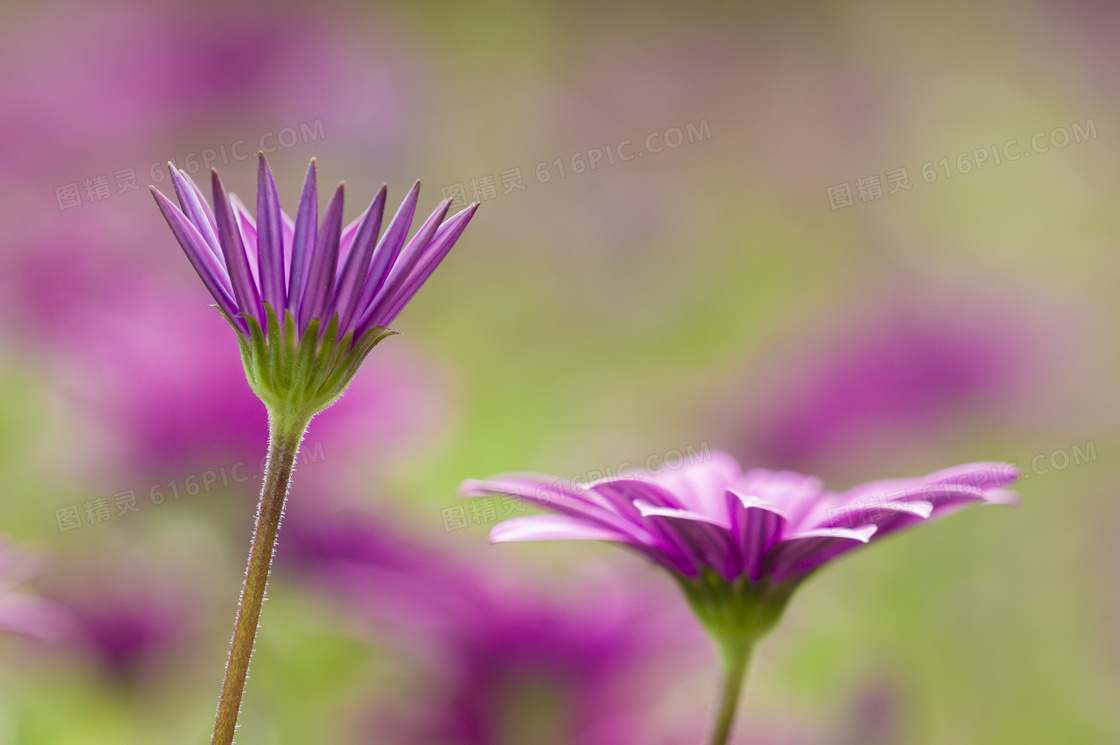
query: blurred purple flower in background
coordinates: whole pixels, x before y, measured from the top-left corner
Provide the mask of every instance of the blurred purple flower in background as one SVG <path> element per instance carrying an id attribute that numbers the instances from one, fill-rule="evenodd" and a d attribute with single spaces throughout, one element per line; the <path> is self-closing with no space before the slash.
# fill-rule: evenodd
<path id="1" fill-rule="evenodd" d="M 351 608 L 361 624 L 372 624 L 391 636 L 408 638 L 428 660 L 428 681 L 414 709 L 405 713 L 374 710 L 369 726 L 396 742 L 486 745 L 523 741 L 598 744 L 648 742 L 648 708 L 674 676 L 649 676 L 660 666 L 676 660 L 675 676 L 689 666 L 680 652 L 696 640 L 685 617 L 672 615 L 635 588 L 621 590 L 613 583 L 608 592 L 549 593 L 523 580 L 503 580 L 401 536 L 368 515 L 341 513 L 330 518 L 311 514 L 305 508 L 290 517 L 279 561 Z"/>
<path id="2" fill-rule="evenodd" d="M 84 589 L 80 594 L 59 601 L 68 608 L 77 629 L 75 640 L 77 649 L 91 655 L 101 670 L 114 680 L 123 683 L 131 682 L 144 672 L 152 672 L 164 663 L 185 635 L 188 605 L 181 600 L 174 602 L 169 597 L 157 598 L 153 588 L 120 587 L 116 582 L 104 582 Z"/>
<path id="3" fill-rule="evenodd" d="M 96 168 L 135 168 L 142 185 L 150 180 L 149 165 L 183 153 L 165 152 L 167 134 L 204 130 L 219 112 L 227 129 L 249 139 L 245 149 L 254 152 L 263 133 L 323 120 L 325 137 L 345 131 L 378 131 L 370 146 L 389 156 L 403 134 L 416 66 L 400 64 L 401 54 L 389 33 L 371 42 L 367 35 L 352 34 L 340 14 L 324 14 L 296 7 L 257 3 L 185 8 L 109 0 L 78 5 L 45 5 L 4 29 L 0 53 L 1 67 L 21 72 L 0 78 L 0 98 L 6 102 L 6 115 L 0 123 L 0 162 L 46 187 L 45 202 L 52 203 L 51 186 L 93 175 L 82 170 L 96 153 Z M 215 149 L 230 145 L 236 138 L 225 137 L 205 144 Z"/>
<path id="4" fill-rule="evenodd" d="M 817 360 L 793 372 L 782 399 L 761 424 L 761 460 L 780 466 L 804 464 L 832 449 L 840 449 L 863 432 L 898 428 L 923 429 L 943 423 L 970 406 L 990 406 L 1012 392 L 1012 385 L 1022 377 L 1023 351 L 1011 335 L 998 332 L 983 320 L 935 319 L 889 314 L 884 319 L 837 340 L 819 353 Z"/>
<path id="5" fill-rule="evenodd" d="M 12 633 L 34 637 L 47 641 L 58 641 L 66 637 L 70 630 L 69 618 L 60 606 L 37 595 L 15 589 L 43 569 L 43 560 L 18 549 L 5 539 L 0 536 L 0 634 Z"/>
<path id="6" fill-rule="evenodd" d="M 844 734 L 839 745 L 900 745 L 904 742 L 901 723 L 901 696 L 897 686 L 891 684 L 890 680 L 875 680 L 857 688 L 845 726 Z"/>
<path id="7" fill-rule="evenodd" d="M 101 312 L 76 342 L 58 353 L 61 370 L 70 372 L 66 385 L 75 400 L 113 434 L 114 462 L 159 480 L 188 473 L 197 468 L 215 469 L 245 462 L 247 475 L 260 470 L 261 445 L 268 437 L 266 409 L 247 384 L 241 359 L 222 316 L 184 292 L 178 300 L 166 292 L 134 294 L 129 312 Z M 443 383 L 433 366 L 403 342 L 368 360 L 345 394 L 347 406 L 327 409 L 311 423 L 308 442 L 313 449 L 318 441 L 333 455 L 359 450 L 366 457 L 399 457 L 431 436 L 448 408 Z"/>
<path id="8" fill-rule="evenodd" d="M 89 663 L 108 680 L 123 686 L 134 686 L 153 681 L 183 667 L 185 661 L 179 658 L 189 651 L 191 643 L 200 639 L 214 609 L 212 567 L 188 563 L 174 553 L 198 549 L 200 544 L 159 555 L 129 543 L 108 542 L 72 556 L 52 570 L 44 593 L 65 610 L 71 622 L 65 646 L 68 652 Z M 164 538 L 160 548 L 165 551 L 176 542 Z"/>
<path id="9" fill-rule="evenodd" d="M 156 221 L 129 222 L 124 216 L 110 211 L 89 210 L 79 216 L 35 211 L 30 204 L 0 204 L 0 214 L 9 210 L 10 240 L 0 247 L 0 271 L 5 279 L 0 285 L 1 324 L 40 349 L 66 348 L 85 339 L 90 327 L 88 316 L 91 310 L 135 311 L 137 294 L 151 290 L 152 283 L 161 284 L 157 253 L 150 250 L 152 244 L 164 237 Z"/>
<path id="10" fill-rule="evenodd" d="M 927 288 L 906 292 L 908 299 L 878 301 L 854 312 L 840 313 L 843 322 L 828 324 L 761 355 L 748 382 L 740 372 L 712 404 L 713 418 L 722 419 L 741 458 L 792 470 L 847 473 L 853 463 L 878 467 L 881 461 L 904 458 L 906 448 L 927 447 L 951 440 L 966 427 L 988 420 L 992 426 L 1031 427 L 1078 415 L 1078 406 L 1053 384 L 1086 363 L 1082 330 L 1091 324 L 1065 302 L 1026 301 L 1009 290 L 998 304 L 977 301 L 958 287 L 939 288 L 935 299 L 921 299 Z M 727 396 L 742 403 L 727 407 Z"/>

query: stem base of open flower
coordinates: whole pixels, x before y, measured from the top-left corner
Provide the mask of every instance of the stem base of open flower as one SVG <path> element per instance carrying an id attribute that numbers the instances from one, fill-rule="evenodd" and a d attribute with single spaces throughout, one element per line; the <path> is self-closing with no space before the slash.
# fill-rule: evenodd
<path id="1" fill-rule="evenodd" d="M 698 618 L 711 638 L 719 654 L 723 678 L 718 706 L 709 741 L 710 745 L 724 745 L 729 739 L 755 645 L 776 626 L 795 587 L 794 583 L 771 584 L 764 582 L 752 582 L 745 576 L 732 582 L 708 568 L 695 578 L 678 576 L 679 584 Z"/>

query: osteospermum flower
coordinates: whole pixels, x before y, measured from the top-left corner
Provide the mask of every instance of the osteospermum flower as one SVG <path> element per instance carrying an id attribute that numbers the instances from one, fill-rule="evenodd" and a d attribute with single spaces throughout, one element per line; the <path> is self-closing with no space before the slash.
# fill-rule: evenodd
<path id="1" fill-rule="evenodd" d="M 269 449 L 255 531 L 214 732 L 211 745 L 232 743 L 277 534 L 299 447 L 311 418 L 339 398 L 374 345 L 391 332 L 388 326 L 436 268 L 460 236 L 477 208 L 476 204 L 445 220 L 451 200 L 442 201 L 409 241 L 407 237 L 415 212 L 420 184 L 414 185 L 382 233 L 386 189 L 383 185 L 360 217 L 343 227 L 343 185 L 336 188 L 319 222 L 315 160 L 310 163 L 294 221 L 282 212 L 274 179 L 262 153 L 259 158 L 256 219 L 242 203 L 226 193 L 216 171 L 212 171 L 212 211 L 190 177 L 170 166 L 179 207 L 152 188 L 156 202 L 188 258 L 234 330 L 250 386 L 267 406 L 270 430 Z"/>
<path id="2" fill-rule="evenodd" d="M 940 471 L 924 477 L 875 481 L 841 492 L 827 491 L 818 479 L 794 473 L 755 469 L 744 472 L 732 457 L 712 452 L 711 457 L 673 470 L 633 472 L 583 485 L 538 474 L 508 474 L 462 484 L 462 495 L 468 497 L 500 495 L 535 501 L 560 514 L 517 517 L 494 526 L 491 542 L 550 540 L 607 540 L 640 553 L 672 572 L 698 617 L 720 650 L 726 677 L 713 743 L 724 743 L 728 737 L 747 664 L 754 644 L 774 627 L 794 590 L 808 577 L 830 561 L 892 533 L 959 510 L 972 503 L 1009 503 L 1016 496 L 1004 488 L 1018 478 L 1018 470 L 1006 463 L 974 463 Z"/>
<path id="3" fill-rule="evenodd" d="M 406 244 L 406 238 L 415 213 L 420 183 L 412 187 L 385 230 L 381 231 L 387 189 L 383 185 L 363 214 L 343 227 L 344 185 L 337 186 L 319 223 L 318 214 L 316 163 L 311 160 L 294 221 L 281 210 L 275 182 L 263 153 L 259 156 L 256 218 L 235 196 L 227 195 L 216 171 L 212 171 L 213 212 L 190 177 L 169 164 L 179 208 L 152 187 L 154 197 L 179 243 L 237 335 L 249 383 L 273 413 L 314 414 L 337 400 L 372 347 L 389 333 L 390 324 L 453 247 L 478 207 L 474 204 L 445 221 L 451 199 L 442 202 Z"/>

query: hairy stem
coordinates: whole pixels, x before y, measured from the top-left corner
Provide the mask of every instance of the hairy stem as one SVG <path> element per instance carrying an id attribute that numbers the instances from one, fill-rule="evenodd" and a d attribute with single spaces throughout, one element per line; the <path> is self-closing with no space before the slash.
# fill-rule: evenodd
<path id="1" fill-rule="evenodd" d="M 721 656 L 723 678 L 718 709 L 714 726 L 709 741 L 710 745 L 725 745 L 728 741 L 733 728 L 739 701 L 743 689 L 754 641 L 748 637 L 718 640 L 717 645 Z"/>
<path id="2" fill-rule="evenodd" d="M 243 587 L 211 745 L 229 745 L 233 742 L 245 684 L 279 528 L 300 444 L 309 422 L 308 417 L 286 416 L 269 413 L 270 434 L 269 449 L 247 569 Z"/>

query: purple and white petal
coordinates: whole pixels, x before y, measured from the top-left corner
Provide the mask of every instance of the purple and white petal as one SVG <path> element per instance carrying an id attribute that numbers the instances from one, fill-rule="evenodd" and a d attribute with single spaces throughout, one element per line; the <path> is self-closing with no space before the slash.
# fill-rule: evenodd
<path id="1" fill-rule="evenodd" d="M 499 524 L 492 529 L 490 539 L 491 543 L 525 541 L 550 540 L 600 540 L 627 543 L 635 542 L 632 537 L 625 534 L 597 524 L 574 517 L 562 515 L 530 515 L 511 519 Z"/>
<path id="2" fill-rule="evenodd" d="M 802 579 L 819 567 L 842 554 L 868 543 L 877 530 L 876 525 L 867 525 L 853 530 L 839 528 L 804 531 L 793 535 L 775 545 L 767 554 L 763 567 L 763 572 L 774 584 L 790 579 Z"/>
<path id="3" fill-rule="evenodd" d="M 729 489 L 725 496 L 730 517 L 730 533 L 736 550 L 734 559 L 739 571 L 745 574 L 754 582 L 761 578 L 764 559 L 771 548 L 782 539 L 788 524 L 787 518 L 776 506 L 755 496 L 743 495 Z"/>
<path id="4" fill-rule="evenodd" d="M 299 309 L 298 328 L 300 332 L 307 328 L 313 318 L 321 318 L 321 327 L 325 327 L 329 320 L 325 316 L 332 300 L 338 255 L 337 250 L 339 237 L 341 232 L 344 197 L 344 188 L 341 184 L 336 189 L 326 209 L 313 250 L 306 284 Z"/>
<path id="5" fill-rule="evenodd" d="M 286 305 L 286 280 L 284 272 L 283 243 L 281 210 L 276 183 L 262 151 L 258 160 L 257 225 L 258 276 L 263 301 L 269 304 L 279 316 Z"/>
<path id="6" fill-rule="evenodd" d="M 216 171 L 212 171 L 212 185 L 215 208 L 215 216 L 226 265 L 238 306 L 242 312 L 256 318 L 263 328 L 266 324 L 261 306 L 258 289 L 253 279 L 234 212 Z"/>

